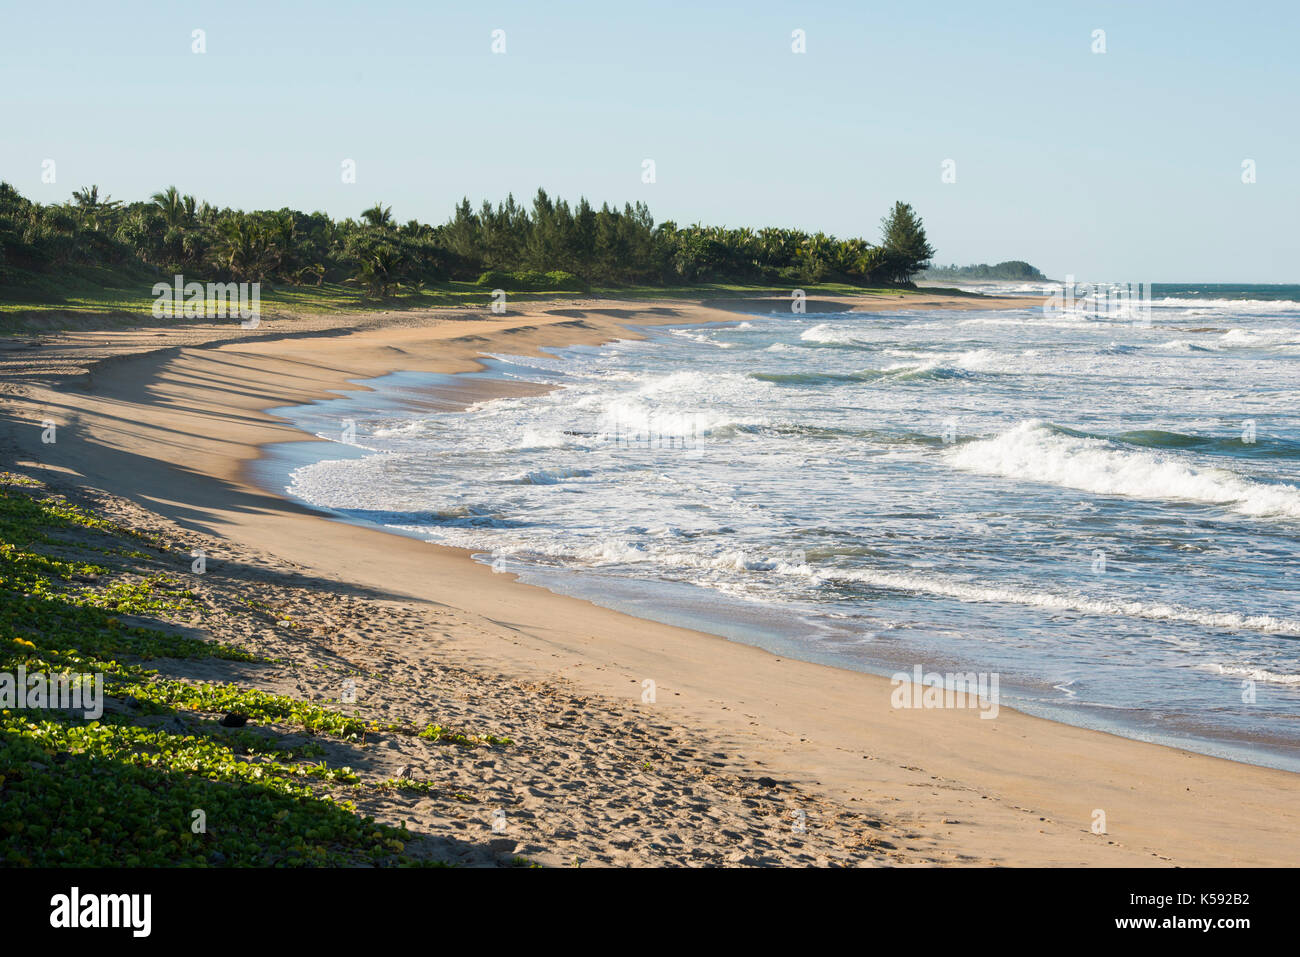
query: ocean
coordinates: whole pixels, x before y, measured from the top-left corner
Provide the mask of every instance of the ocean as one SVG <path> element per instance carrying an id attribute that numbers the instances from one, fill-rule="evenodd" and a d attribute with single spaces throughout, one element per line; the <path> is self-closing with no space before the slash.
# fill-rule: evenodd
<path id="1" fill-rule="evenodd" d="M 1047 310 L 1030 302 L 1013 309 L 738 315 L 734 322 L 644 329 L 646 340 L 553 350 L 543 359 L 496 353 L 478 376 L 554 385 L 545 395 L 491 400 L 462 410 L 438 398 L 450 377 L 402 372 L 366 382 L 374 390 L 275 411 L 322 441 L 270 448 L 258 474 L 275 490 L 343 517 L 464 549 L 523 580 L 645 617 L 702 629 L 789 656 L 887 675 L 903 671 L 996 673 L 1002 705 L 1069 723 L 1273 767 L 1300 769 L 1300 286 L 1154 286 L 1146 315 Z M 1042 285 L 981 286 L 983 292 L 1041 294 Z"/>

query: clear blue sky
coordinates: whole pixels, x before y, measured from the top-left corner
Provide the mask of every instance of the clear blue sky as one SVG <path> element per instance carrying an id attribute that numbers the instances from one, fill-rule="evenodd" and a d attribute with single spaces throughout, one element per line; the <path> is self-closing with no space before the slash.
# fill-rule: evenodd
<path id="1" fill-rule="evenodd" d="M 147 2 L 0 2 L 1 177 L 39 201 L 63 201 L 80 185 L 96 183 L 119 199 L 138 199 L 171 183 L 219 206 L 321 209 L 341 218 L 382 199 L 400 220 L 443 221 L 461 196 L 530 199 L 539 184 L 556 196 L 616 202 L 646 200 L 658 220 L 748 226 L 783 225 L 876 239 L 880 217 L 896 198 L 911 202 L 923 216 L 940 263 L 1026 258 L 1052 275 L 1123 281 L 1300 281 L 1300 54 L 1300 5 L 1294 2 L 882 3 L 539 2 L 452 4 L 430 0 Z M 339 181 L 344 158 L 357 162 L 357 184 Z M 791 31 L 806 31 L 807 54 L 791 53 Z M 490 52 L 493 29 L 506 30 L 506 54 Z M 57 183 L 41 183 L 41 162 L 56 160 Z M 1241 183 L 1242 160 L 1257 162 L 1257 183 Z M 657 183 L 640 182 L 644 158 L 656 161 Z M 195 28 L 206 31 L 206 54 L 190 53 Z M 941 162 L 956 161 L 956 183 L 941 183 Z M 1095 29 L 1106 30 L 1106 54 L 1091 52 Z"/>

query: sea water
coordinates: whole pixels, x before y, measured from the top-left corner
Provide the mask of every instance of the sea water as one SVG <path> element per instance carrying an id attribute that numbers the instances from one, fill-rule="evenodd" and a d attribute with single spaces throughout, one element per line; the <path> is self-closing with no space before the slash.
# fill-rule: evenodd
<path id="1" fill-rule="evenodd" d="M 1156 287 L 1148 321 L 1046 310 L 1032 301 L 1013 309 L 750 315 L 725 323 L 644 329 L 645 340 L 552 350 L 542 359 L 497 353 L 481 376 L 554 385 L 547 394 L 487 401 L 462 409 L 436 399 L 449 377 L 402 373 L 367 382 L 374 390 L 276 412 L 328 443 L 271 451 L 262 473 L 282 492 L 345 517 L 474 551 L 480 559 L 538 584 L 650 618 L 696 627 L 794 657 L 883 674 L 913 670 L 998 674 L 1003 706 L 1120 734 L 1300 771 L 1300 291 Z"/>

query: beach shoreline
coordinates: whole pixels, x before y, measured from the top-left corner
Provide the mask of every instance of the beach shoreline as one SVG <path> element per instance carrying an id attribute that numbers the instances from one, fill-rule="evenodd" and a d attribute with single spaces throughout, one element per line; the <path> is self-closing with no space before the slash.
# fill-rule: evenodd
<path id="1" fill-rule="evenodd" d="M 896 863 L 1179 865 L 1292 864 L 1299 849 L 1300 801 L 1289 793 L 1294 776 L 1026 716 L 1004 708 L 996 721 L 982 721 L 976 711 L 891 709 L 889 680 L 872 675 L 790 660 L 727 639 L 635 618 L 496 574 L 463 552 L 337 521 L 259 488 L 249 475 L 263 446 L 315 440 L 265 411 L 366 388 L 360 381 L 395 371 L 454 373 L 480 370 L 480 352 L 520 353 L 638 336 L 629 326 L 736 320 L 727 302 L 579 302 L 529 304 L 504 316 L 407 316 L 392 324 L 271 323 L 256 336 L 124 336 L 113 332 L 52 339 L 22 361 L 49 358 L 48 368 L 86 371 L 59 379 L 24 366 L 5 376 L 4 419 L 18 465 L 40 470 L 47 481 L 91 487 L 122 496 L 184 529 L 269 555 L 319 579 L 380 590 L 396 601 L 448 609 L 458 620 L 436 649 L 462 666 L 508 674 L 529 682 L 562 682 L 590 695 L 668 718 L 734 764 L 842 807 L 863 810 L 906 836 L 894 842 Z M 911 296 L 817 300 L 809 309 L 1008 308 L 1007 301 Z M 43 421 L 58 423 L 60 441 L 44 447 L 38 435 Z M 1108 833 L 1093 833 L 1096 810 L 1105 812 Z M 789 303 L 765 299 L 740 305 L 753 310 Z M 644 681 L 654 681 L 655 702 L 642 702 Z M 489 397 L 474 388 L 466 401 Z"/>
<path id="2" fill-rule="evenodd" d="M 777 656 L 888 678 L 913 671 L 917 660 L 939 664 L 904 641 L 874 642 L 868 652 L 856 646 L 851 653 L 826 649 L 804 637 L 819 626 L 795 615 L 773 614 L 767 606 L 729 597 L 711 587 L 675 579 L 605 574 L 600 560 L 593 569 L 527 561 L 519 565 L 500 557 L 492 544 L 460 546 L 407 524 L 431 518 L 418 512 L 354 517 L 345 506 L 335 510 L 296 493 L 294 474 L 334 460 L 355 460 L 383 453 L 341 437 L 340 425 L 378 418 L 414 422 L 431 413 L 440 416 L 498 399 L 518 399 L 566 388 L 518 378 L 520 366 L 507 355 L 478 372 L 451 374 L 398 372 L 352 383 L 353 387 L 321 402 L 269 411 L 288 420 L 313 439 L 261 447 L 258 459 L 247 461 L 243 476 L 249 483 L 308 508 L 322 508 L 334 520 L 435 544 L 511 575 L 511 579 L 621 613 L 763 649 Z M 1051 721 L 1246 764 L 1300 773 L 1300 759 L 1290 737 L 1254 735 L 1248 731 L 1187 732 L 1167 721 L 1152 723 L 1141 707 L 1123 711 L 1095 701 L 1082 707 L 1063 701 L 1043 702 L 1042 685 L 1006 668 L 999 674 L 1001 706 Z M 663 332 L 735 327 L 740 318 L 713 323 L 689 323 L 683 326 L 628 328 L 663 343 Z M 944 658 L 945 666 L 964 672 L 970 669 Z M 746 560 L 748 553 L 732 553 L 726 561 Z M 745 323 L 774 317 L 747 315 Z M 575 465 L 581 475 L 595 466 Z M 1094 627 L 1103 627 L 1104 618 L 1094 618 Z M 521 360 L 526 377 L 530 359 Z"/>

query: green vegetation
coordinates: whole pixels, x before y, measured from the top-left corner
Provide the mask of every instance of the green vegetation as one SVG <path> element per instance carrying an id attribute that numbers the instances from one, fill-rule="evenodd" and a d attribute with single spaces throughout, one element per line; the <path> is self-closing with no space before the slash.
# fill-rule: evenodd
<path id="1" fill-rule="evenodd" d="M 10 311 L 35 304 L 55 305 L 74 313 L 135 313 L 152 302 L 152 285 L 181 273 L 189 282 L 261 281 L 266 306 L 344 308 L 401 296 L 422 305 L 455 303 L 493 288 L 538 293 L 633 287 L 662 289 L 733 284 L 782 288 L 837 283 L 853 288 L 908 283 L 933 255 L 920 221 L 909 205 L 898 203 L 883 222 L 881 244 L 789 229 L 734 229 L 655 222 L 644 203 L 594 208 L 585 198 L 572 205 L 539 191 L 528 209 L 509 196 L 503 204 L 484 203 L 476 210 L 464 199 L 446 224 L 399 223 L 381 202 L 363 211 L 358 219 L 334 220 L 322 212 L 218 209 L 170 186 L 146 202 L 122 203 L 90 187 L 75 191 L 68 203 L 42 205 L 0 182 L 0 298 Z"/>
<path id="2" fill-rule="evenodd" d="M 934 249 L 929 245 L 922 222 L 910 205 L 897 201 L 890 213 L 882 219 L 881 226 L 883 241 L 872 274 L 897 282 L 909 282 L 912 275 L 926 266 L 934 255 Z"/>
<path id="3" fill-rule="evenodd" d="M 1014 260 L 1001 262 L 994 265 L 983 264 L 963 266 L 933 266 L 922 272 L 922 278 L 929 279 L 960 280 L 1001 280 L 1005 281 L 1046 282 L 1048 278 L 1036 268 L 1024 261 Z"/>
<path id="4" fill-rule="evenodd" d="M 502 746 L 506 746 L 512 743 L 509 738 L 489 734 L 469 735 L 437 725 L 431 725 L 419 732 L 418 737 L 431 741 L 453 743 L 471 747 L 483 744 Z"/>
<path id="5" fill-rule="evenodd" d="M 508 272 L 497 270 L 487 270 L 479 276 L 476 285 L 490 289 L 498 288 L 511 291 L 527 290 L 572 291 L 582 290 L 586 285 L 571 273 L 560 270 L 554 270 L 544 273 L 533 270 L 518 272 Z"/>
<path id="6" fill-rule="evenodd" d="M 318 760 L 326 750 L 302 735 L 359 746 L 367 734 L 394 733 L 462 747 L 507 746 L 509 739 L 430 726 L 422 729 L 369 722 L 316 704 L 229 683 L 185 681 L 163 677 L 152 667 L 169 659 L 223 659 L 254 664 L 263 660 L 245 650 L 174 633 L 164 619 L 184 614 L 190 621 L 209 612 L 169 575 L 143 571 L 134 556 L 185 561 L 151 540 L 65 501 L 25 477 L 0 472 L 0 680 L 18 675 L 103 675 L 103 713 L 97 719 L 85 709 L 4 707 L 0 714 L 0 861 L 8 865 L 251 866 L 402 863 L 408 833 L 358 814 L 350 797 L 371 789 L 428 793 L 435 784 L 408 780 L 366 783 L 349 767 Z M 105 559 L 88 562 L 78 556 L 88 552 Z"/>

